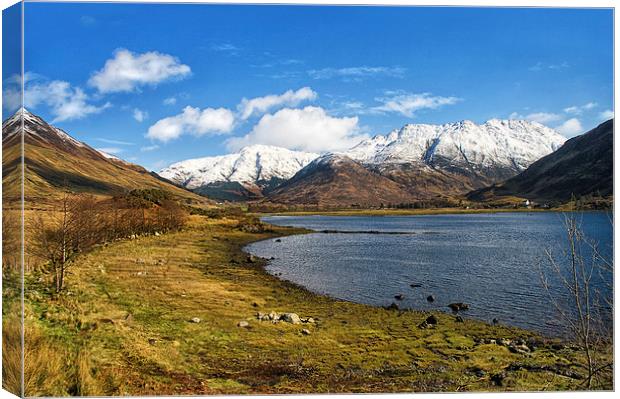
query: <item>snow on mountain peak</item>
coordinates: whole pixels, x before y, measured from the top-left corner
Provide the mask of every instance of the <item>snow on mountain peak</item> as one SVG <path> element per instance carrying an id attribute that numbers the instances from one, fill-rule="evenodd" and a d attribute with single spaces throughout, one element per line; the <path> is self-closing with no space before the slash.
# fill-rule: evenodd
<path id="1" fill-rule="evenodd" d="M 197 188 L 211 183 L 226 181 L 253 185 L 261 181 L 268 181 L 273 178 L 287 179 L 320 155 L 317 154 L 290 150 L 279 147 L 264 145 L 252 145 L 242 148 L 238 153 L 193 159 L 183 161 L 173 164 L 159 172 L 161 176 L 191 189 Z"/>
<path id="2" fill-rule="evenodd" d="M 480 125 L 468 120 L 440 125 L 420 124 L 408 124 L 399 130 L 392 132 L 385 136 L 379 135 L 363 141 L 344 154 L 358 161 L 371 164 L 388 163 L 418 163 L 432 165 L 439 159 L 453 165 L 466 165 L 476 167 L 505 167 L 520 171 L 526 168 L 536 160 L 556 150 L 565 142 L 566 138 L 555 131 L 538 123 L 522 120 L 506 120 L 492 119 Z"/>

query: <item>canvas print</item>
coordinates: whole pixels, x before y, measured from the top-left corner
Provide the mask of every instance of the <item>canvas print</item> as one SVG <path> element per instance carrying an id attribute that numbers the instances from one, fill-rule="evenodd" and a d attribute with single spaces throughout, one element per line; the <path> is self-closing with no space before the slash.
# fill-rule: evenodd
<path id="1" fill-rule="evenodd" d="M 2 388 L 19 396 L 96 396 L 613 390 L 613 243 L 614 17 L 612 8 L 550 8 L 104 3 L 36 2 L 17 3 L 3 11 L 2 140 L 2 361 Z"/>

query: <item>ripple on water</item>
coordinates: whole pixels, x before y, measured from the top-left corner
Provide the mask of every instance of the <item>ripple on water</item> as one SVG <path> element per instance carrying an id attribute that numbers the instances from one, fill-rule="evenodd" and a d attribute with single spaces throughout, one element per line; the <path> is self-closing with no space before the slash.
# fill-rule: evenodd
<path id="1" fill-rule="evenodd" d="M 472 306 L 464 315 L 488 321 L 497 318 L 505 323 L 554 335 L 562 334 L 556 313 L 541 285 L 540 265 L 544 265 L 546 248 L 559 255 L 565 241 L 561 215 L 554 213 L 500 213 L 490 214 L 369 217 L 338 217 L 320 216 L 268 217 L 263 220 L 273 224 L 320 230 L 412 232 L 417 234 L 315 233 L 285 237 L 279 242 L 267 240 L 251 244 L 245 249 L 251 253 L 265 258 L 277 257 L 267 265 L 267 271 L 319 293 L 342 299 L 383 307 L 393 302 L 395 294 L 404 293 L 404 299 L 398 302 L 401 307 L 428 310 L 447 310 L 446 305 L 452 302 L 466 302 Z M 608 256 L 612 253 L 612 228 L 607 214 L 600 212 L 582 213 L 581 222 L 586 235 L 599 243 Z M 551 293 L 565 302 L 564 291 L 554 288 Z M 430 304 L 425 297 L 435 295 L 436 301 Z M 598 289 L 604 290 L 606 285 L 597 280 Z M 422 287 L 411 289 L 411 283 L 420 283 Z M 553 286 L 558 285 L 551 274 Z"/>

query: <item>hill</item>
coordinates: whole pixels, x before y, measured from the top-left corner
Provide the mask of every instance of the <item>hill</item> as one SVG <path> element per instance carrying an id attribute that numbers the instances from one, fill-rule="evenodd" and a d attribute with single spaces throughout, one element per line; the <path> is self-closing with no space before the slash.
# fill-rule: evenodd
<path id="1" fill-rule="evenodd" d="M 316 205 L 320 207 L 339 206 L 356 206 L 360 207 L 377 206 L 383 204 L 407 202 L 412 196 L 399 184 L 387 178 L 368 170 L 361 164 L 343 155 L 329 154 L 318 158 L 302 169 L 289 180 L 277 187 L 268 197 L 268 201 L 284 204 L 293 204 Z"/>
<path id="2" fill-rule="evenodd" d="M 613 195 L 613 118 L 586 133 L 568 140 L 561 148 L 535 162 L 523 172 L 501 184 L 474 191 L 468 194 L 468 198 L 474 200 L 492 200 L 512 196 L 541 202 L 548 201 L 558 201 L 565 202 L 570 200 L 572 196 L 579 197 L 591 195 L 602 197 Z"/>
<path id="3" fill-rule="evenodd" d="M 177 186 L 140 166 L 104 154 L 84 143 L 77 140 L 64 131 L 48 124 L 41 118 L 23 109 L 2 123 L 3 173 L 4 198 L 8 201 L 18 201 L 20 196 L 21 160 L 21 122 L 23 114 L 24 134 L 24 198 L 31 206 L 43 204 L 60 195 L 65 187 L 75 192 L 84 192 L 96 195 L 111 195 L 120 194 L 133 189 L 160 189 L 168 192 L 177 199 L 187 203 L 206 203 L 206 199 Z"/>

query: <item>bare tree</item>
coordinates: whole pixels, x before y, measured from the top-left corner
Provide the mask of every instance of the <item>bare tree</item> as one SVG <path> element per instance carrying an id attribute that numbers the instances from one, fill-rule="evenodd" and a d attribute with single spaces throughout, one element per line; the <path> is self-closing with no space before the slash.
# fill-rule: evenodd
<path id="1" fill-rule="evenodd" d="M 612 322 L 613 312 L 613 287 L 612 282 L 613 262 L 601 253 L 598 243 L 584 236 L 583 230 L 574 212 L 564 216 L 564 229 L 566 233 L 567 247 L 562 256 L 555 256 L 549 248 L 545 250 L 546 257 L 551 273 L 546 273 L 541 264 L 540 273 L 543 286 L 572 339 L 584 354 L 587 374 L 582 384 L 591 389 L 595 383 L 612 370 L 613 364 L 609 357 L 613 340 Z M 549 279 L 550 274 L 555 278 L 552 284 Z"/>
<path id="2" fill-rule="evenodd" d="M 47 261 L 53 275 L 56 293 L 62 291 L 67 270 L 79 253 L 88 250 L 100 240 L 100 236 L 95 215 L 96 206 L 92 197 L 88 196 L 65 193 L 59 202 L 59 209 L 47 218 L 40 214 L 34 221 L 32 228 L 33 241 L 32 252 Z"/>

